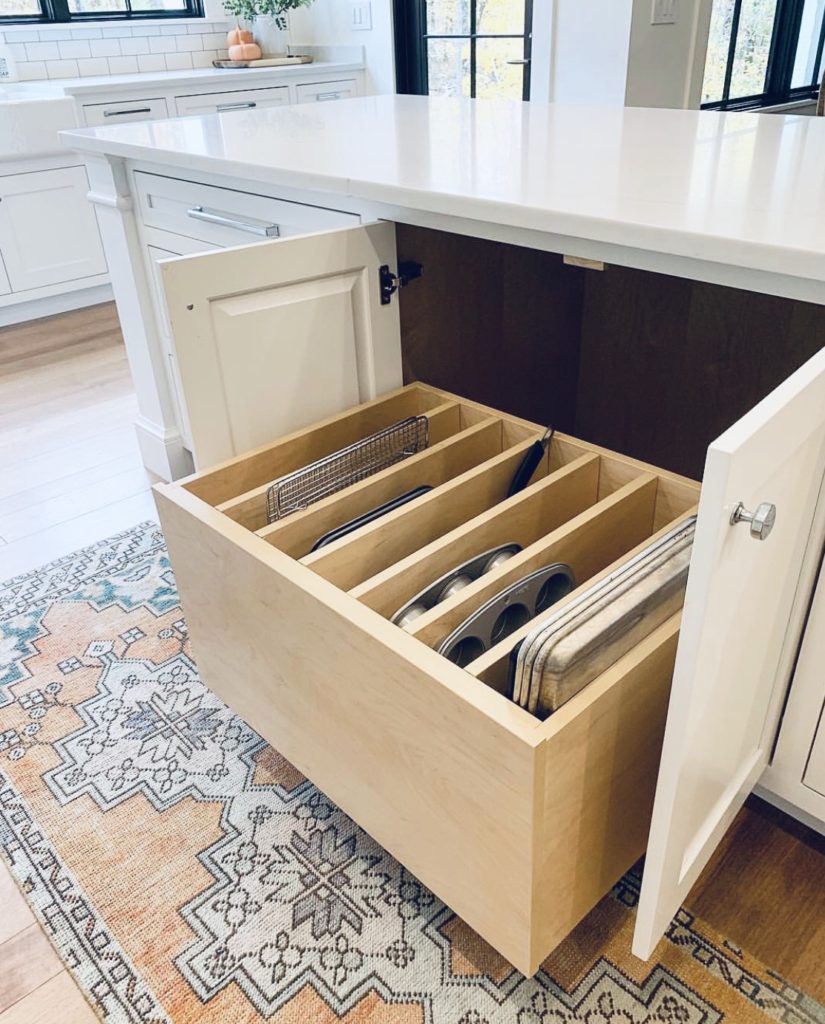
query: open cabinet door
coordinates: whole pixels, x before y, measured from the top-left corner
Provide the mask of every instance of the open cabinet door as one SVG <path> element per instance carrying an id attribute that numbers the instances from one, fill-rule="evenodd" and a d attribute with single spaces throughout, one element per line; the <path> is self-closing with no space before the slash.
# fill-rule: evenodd
<path id="1" fill-rule="evenodd" d="M 381 303 L 380 266 L 395 268 L 395 228 L 390 222 L 367 225 L 287 238 L 163 261 L 160 267 L 180 380 L 189 421 L 195 465 L 201 468 L 240 454 L 308 424 L 402 385 L 398 302 Z"/>
<path id="2" fill-rule="evenodd" d="M 816 508 L 825 469 L 825 354 L 821 351 L 711 445 L 708 451 L 697 525 L 633 945 L 635 955 L 647 959 L 767 763 L 786 685 L 790 676 L 816 568 L 815 548 L 821 547 L 822 539 Z M 730 519 L 739 502 L 752 512 L 763 502 L 776 506 L 774 528 L 760 540 L 757 525 Z"/>

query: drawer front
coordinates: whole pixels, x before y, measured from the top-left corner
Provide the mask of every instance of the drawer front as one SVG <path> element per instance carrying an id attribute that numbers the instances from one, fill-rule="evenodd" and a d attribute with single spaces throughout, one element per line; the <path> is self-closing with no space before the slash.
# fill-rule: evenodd
<path id="1" fill-rule="evenodd" d="M 83 117 L 86 125 L 92 127 L 107 125 L 116 125 L 126 122 L 163 119 L 169 117 L 169 111 L 166 99 L 162 97 L 152 97 L 127 100 L 101 104 L 87 104 L 83 106 Z"/>
<path id="2" fill-rule="evenodd" d="M 233 246 L 251 242 L 357 225 L 360 221 L 358 215 L 285 201 L 254 194 L 141 172 L 136 172 L 135 179 L 137 196 L 142 221 L 148 226 L 218 246 Z"/>
<path id="3" fill-rule="evenodd" d="M 519 969 L 529 975 L 644 850 L 678 631 L 676 615 L 543 723 L 499 693 L 510 646 L 505 639 L 463 670 L 432 650 L 440 625 L 449 629 L 459 604 L 466 613 L 485 599 L 490 588 L 553 561 L 568 561 L 581 584 L 594 578 L 694 507 L 698 485 L 557 434 L 528 488 L 505 501 L 512 476 L 543 428 L 421 385 L 411 385 L 182 482 L 158 488 L 158 504 L 200 672 L 206 683 Z M 271 525 L 265 520 L 268 481 L 325 456 L 410 415 L 426 415 L 430 427 L 427 449 Z M 392 613 L 431 576 L 475 550 L 485 550 L 504 539 L 521 544 L 523 551 L 433 610 L 423 627 L 408 633 L 390 622 Z M 313 553 L 310 549 L 318 536 L 425 481 L 430 492 Z"/>
<path id="4" fill-rule="evenodd" d="M 175 96 L 176 109 L 179 116 L 218 113 L 285 105 L 290 102 L 288 86 L 251 90 L 237 90 L 215 93 Z"/>
<path id="5" fill-rule="evenodd" d="M 341 80 L 321 83 L 299 84 L 296 87 L 297 102 L 302 103 L 318 102 L 357 97 L 359 93 L 358 83 L 356 79 Z"/>

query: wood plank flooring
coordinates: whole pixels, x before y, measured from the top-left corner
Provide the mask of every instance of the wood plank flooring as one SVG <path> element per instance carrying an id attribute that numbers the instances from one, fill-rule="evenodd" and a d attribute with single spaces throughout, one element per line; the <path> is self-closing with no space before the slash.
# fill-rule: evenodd
<path id="1" fill-rule="evenodd" d="M 152 480 L 142 465 L 133 427 L 137 409 L 114 304 L 109 303 L 0 330 L 0 579 L 6 579 L 156 515 L 150 491 Z"/>

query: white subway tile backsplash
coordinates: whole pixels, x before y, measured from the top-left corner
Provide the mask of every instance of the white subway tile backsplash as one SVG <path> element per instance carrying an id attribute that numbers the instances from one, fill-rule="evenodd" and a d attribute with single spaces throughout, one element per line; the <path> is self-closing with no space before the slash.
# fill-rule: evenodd
<path id="1" fill-rule="evenodd" d="M 170 53 L 166 55 L 166 62 L 167 70 L 186 70 L 193 68 L 192 57 L 190 53 Z"/>
<path id="2" fill-rule="evenodd" d="M 37 31 L 26 30 L 20 31 L 6 29 L 4 34 L 7 41 L 19 42 L 22 43 L 37 42 L 40 37 Z"/>
<path id="3" fill-rule="evenodd" d="M 138 71 L 143 72 L 166 71 L 166 65 L 163 54 L 142 54 L 137 57 L 138 63 Z"/>
<path id="4" fill-rule="evenodd" d="M 123 74 L 136 73 L 138 70 L 137 58 L 134 56 L 122 56 L 120 57 L 112 57 L 108 58 L 109 68 L 110 73 L 114 75 Z"/>
<path id="5" fill-rule="evenodd" d="M 97 40 L 90 40 L 90 46 L 91 57 L 102 57 L 119 56 L 121 53 L 121 40 L 112 38 L 104 38 Z"/>
<path id="6" fill-rule="evenodd" d="M 175 38 L 162 36 L 157 38 L 150 38 L 149 43 L 149 52 L 154 53 L 171 53 L 176 51 Z"/>
<path id="7" fill-rule="evenodd" d="M 123 55 L 131 55 L 146 54 L 150 52 L 150 41 L 149 37 L 132 37 L 134 38 L 120 40 L 121 51 Z"/>
<path id="8" fill-rule="evenodd" d="M 61 58 L 88 59 L 91 55 L 89 42 L 85 40 L 72 40 L 64 42 L 57 43 L 59 49 Z M 49 44 L 39 44 L 43 46 Z"/>
<path id="9" fill-rule="evenodd" d="M 109 74 L 109 61 L 104 57 L 97 57 L 78 61 L 78 68 L 81 76 L 104 76 Z"/>
<path id="10" fill-rule="evenodd" d="M 77 60 L 73 59 L 60 59 L 58 60 L 51 60 L 47 65 L 47 71 L 49 79 L 64 78 L 73 78 L 79 76 L 79 72 Z"/>
<path id="11" fill-rule="evenodd" d="M 33 81 L 47 78 L 47 69 L 45 63 L 32 61 L 21 63 L 17 66 L 19 81 Z"/>
<path id="12" fill-rule="evenodd" d="M 214 59 L 226 59 L 226 32 L 230 26 L 228 22 L 203 20 L 184 24 L 176 23 L 150 25 L 138 22 L 131 25 L 118 23 L 92 28 L 80 25 L 67 27 L 47 26 L 34 30 L 6 27 L 0 38 L 5 37 L 17 62 L 19 78 L 24 81 L 53 78 L 163 71 L 210 67 Z"/>
<path id="13" fill-rule="evenodd" d="M 59 43 L 48 43 L 35 42 L 31 43 L 26 43 L 26 49 L 27 59 L 35 61 L 58 59 L 60 55 L 58 47 Z"/>
<path id="14" fill-rule="evenodd" d="M 203 37 L 200 35 L 188 35 L 184 36 L 179 36 L 175 37 L 177 50 L 180 52 L 189 52 L 198 51 L 203 49 Z"/>

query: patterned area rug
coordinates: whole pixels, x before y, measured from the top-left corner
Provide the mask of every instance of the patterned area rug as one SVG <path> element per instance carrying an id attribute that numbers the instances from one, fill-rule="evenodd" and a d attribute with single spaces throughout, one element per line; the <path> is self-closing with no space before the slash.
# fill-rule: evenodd
<path id="1" fill-rule="evenodd" d="M 20 886 L 92 1005 L 106 1021 L 157 1024 L 301 1024 L 343 1021 L 376 1024 L 706 1024 L 774 1021 L 825 1024 L 825 1009 L 682 910 L 649 965 L 628 953 L 640 879 L 631 872 L 547 961 L 535 978 L 526 979 L 512 968 L 199 682 L 161 533 L 153 523 L 144 525 L 0 586 L 0 843 Z"/>

